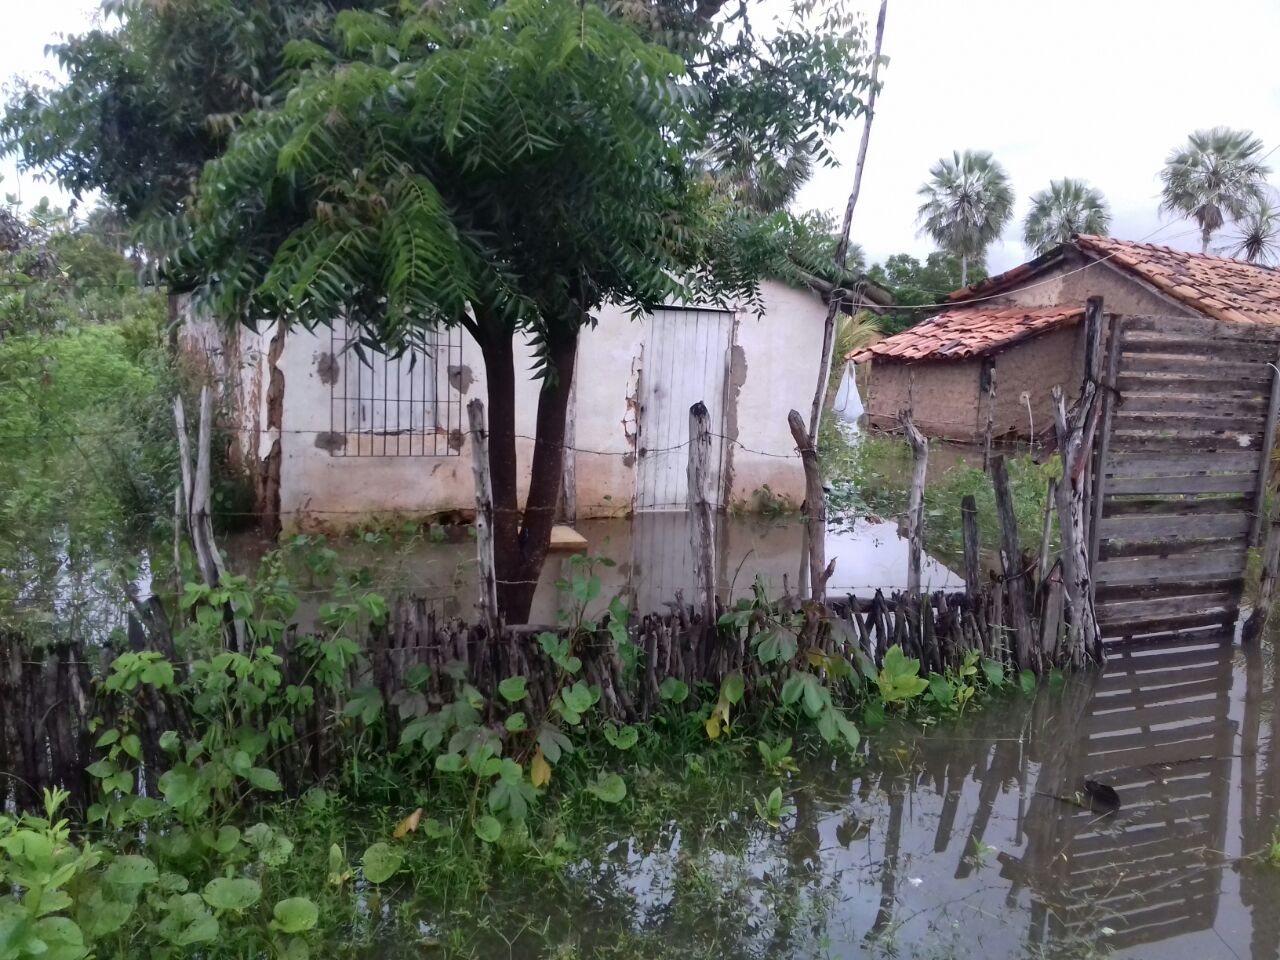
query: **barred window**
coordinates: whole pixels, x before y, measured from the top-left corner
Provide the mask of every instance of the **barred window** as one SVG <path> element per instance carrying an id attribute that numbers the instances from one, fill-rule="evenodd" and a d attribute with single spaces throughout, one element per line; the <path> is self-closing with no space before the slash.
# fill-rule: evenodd
<path id="1" fill-rule="evenodd" d="M 461 392 L 450 383 L 462 375 L 461 332 L 456 328 L 427 331 L 421 346 L 394 357 L 358 344 L 358 331 L 340 320 L 332 326 L 328 379 L 331 391 L 331 452 L 336 456 L 359 457 L 434 457 L 459 455 L 462 445 Z"/>

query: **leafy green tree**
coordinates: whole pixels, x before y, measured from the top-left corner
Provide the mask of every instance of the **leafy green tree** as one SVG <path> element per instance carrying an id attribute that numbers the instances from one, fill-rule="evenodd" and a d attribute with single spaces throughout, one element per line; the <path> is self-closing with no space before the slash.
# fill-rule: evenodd
<path id="1" fill-rule="evenodd" d="M 898 307 L 923 307 L 945 303 L 950 293 L 966 285 L 960 259 L 942 251 L 933 251 L 922 262 L 908 254 L 898 254 L 888 257 L 883 264 L 876 264 L 867 271 L 868 279 L 889 291 Z M 882 333 L 893 334 L 909 328 L 935 311 L 915 309 L 895 309 L 879 318 L 878 325 Z M 980 263 L 969 264 L 967 281 L 974 284 L 986 278 L 986 268 Z"/>
<path id="2" fill-rule="evenodd" d="M 1171 152 L 1162 171 L 1161 211 L 1196 220 L 1201 232 L 1202 252 L 1207 252 L 1214 233 L 1222 228 L 1228 220 L 1246 217 L 1252 205 L 1262 196 L 1270 169 L 1263 160 L 1263 142 L 1250 131 L 1216 127 L 1191 133 L 1186 144 Z"/>
<path id="3" fill-rule="evenodd" d="M 1083 181 L 1069 178 L 1051 180 L 1048 188 L 1032 195 L 1030 208 L 1023 222 L 1024 242 L 1038 256 L 1061 244 L 1068 242 L 1077 234 L 1107 235 L 1111 216 L 1103 194 Z"/>
<path id="4" fill-rule="evenodd" d="M 639 311 L 672 299 L 751 297 L 787 235 L 782 222 L 728 202 L 703 182 L 697 158 L 719 122 L 679 57 L 598 7 L 561 0 L 514 0 L 496 7 L 474 1 L 437 9 L 339 13 L 335 49 L 295 42 L 285 52 L 296 69 L 287 98 L 246 118 L 223 156 L 207 165 L 194 215 L 192 244 L 168 269 L 204 279 L 218 315 L 246 320 L 265 315 L 310 327 L 329 323 L 341 311 L 363 328 L 367 347 L 402 350 L 430 326 L 462 325 L 479 343 L 486 366 L 500 600 L 509 620 L 524 620 L 545 555 L 560 485 L 565 413 L 579 334 L 606 301 Z M 536 343 L 543 377 L 528 498 L 522 512 L 516 493 L 514 339 L 526 335 Z"/>
<path id="5" fill-rule="evenodd" d="M 1237 221 L 1238 232 L 1233 239 L 1233 245 L 1227 249 L 1232 257 L 1246 260 L 1251 263 L 1273 265 L 1280 254 L 1280 212 L 1271 196 L 1264 193 L 1253 202 L 1244 216 Z"/>
<path id="6" fill-rule="evenodd" d="M 968 262 L 982 259 L 988 246 L 997 238 L 1012 218 L 1014 195 L 1007 173 L 988 151 L 965 150 L 939 160 L 930 170 L 929 179 L 917 192 L 924 199 L 918 211 L 922 234 L 927 233 L 942 250 L 958 258 L 961 264 L 961 286 L 968 284 Z"/>

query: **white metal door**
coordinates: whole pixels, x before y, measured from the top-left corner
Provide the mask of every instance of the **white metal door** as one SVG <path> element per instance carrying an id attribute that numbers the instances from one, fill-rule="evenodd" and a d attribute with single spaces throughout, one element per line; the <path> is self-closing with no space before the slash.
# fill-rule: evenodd
<path id="1" fill-rule="evenodd" d="M 649 316 L 640 389 L 641 401 L 638 419 L 638 465 L 635 509 L 639 511 L 686 510 L 687 504 L 688 423 L 690 406 L 701 400 L 708 410 L 713 437 L 711 485 L 714 506 L 723 507 L 722 463 L 726 382 L 733 332 L 733 313 L 718 310 L 663 308 Z"/>

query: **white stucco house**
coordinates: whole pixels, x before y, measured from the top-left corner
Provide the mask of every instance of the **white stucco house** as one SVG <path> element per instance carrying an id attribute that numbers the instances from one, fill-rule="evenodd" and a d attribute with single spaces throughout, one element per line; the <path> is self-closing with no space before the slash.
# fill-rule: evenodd
<path id="1" fill-rule="evenodd" d="M 181 337 L 185 350 L 210 364 L 239 433 L 238 455 L 253 476 L 265 524 L 289 530 L 337 530 L 388 519 L 423 519 L 474 510 L 473 457 L 466 424 L 466 403 L 487 393 L 480 348 L 459 328 L 431 333 L 427 350 L 396 358 L 355 352 L 341 323 L 330 330 L 279 332 L 275 327 L 226 333 L 187 312 Z M 625 516 L 635 512 L 683 509 L 686 497 L 688 409 L 697 400 L 707 404 L 716 438 L 717 504 L 749 509 L 763 486 L 800 504 L 804 477 L 786 419 L 791 408 L 807 414 L 818 375 L 826 307 L 822 294 L 766 280 L 761 287 L 762 309 L 671 305 L 635 321 L 622 308 L 603 308 L 597 326 L 581 334 L 569 437 L 573 487 L 566 494 L 574 518 Z M 520 374 L 533 366 L 527 344 L 516 351 L 518 456 L 525 472 L 531 459 L 539 381 Z"/>

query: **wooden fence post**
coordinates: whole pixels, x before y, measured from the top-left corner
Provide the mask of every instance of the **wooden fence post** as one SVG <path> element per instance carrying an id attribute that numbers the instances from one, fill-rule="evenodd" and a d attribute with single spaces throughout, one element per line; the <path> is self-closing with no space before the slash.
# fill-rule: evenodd
<path id="1" fill-rule="evenodd" d="M 1105 472 L 1108 466 L 1110 438 L 1116 403 L 1116 382 L 1118 377 L 1123 329 L 1122 321 L 1114 316 L 1108 332 L 1106 373 L 1100 385 L 1102 396 L 1100 432 L 1093 461 L 1094 472 L 1091 493 L 1088 558 L 1091 565 L 1098 561 L 1102 515 L 1106 492 L 1106 481 Z M 1091 580 L 1091 596 L 1097 591 Z"/>
<path id="2" fill-rule="evenodd" d="M 1087 383 L 1074 415 L 1069 424 L 1063 392 L 1059 386 L 1053 387 L 1051 393 L 1058 445 L 1063 464 L 1063 476 L 1056 486 L 1055 493 L 1058 516 L 1064 584 L 1072 620 L 1070 630 L 1070 658 L 1075 667 L 1090 661 L 1101 662 L 1102 656 L 1100 633 L 1095 611 L 1085 521 L 1086 515 L 1084 465 L 1092 452 L 1085 445 L 1088 422 L 1095 413 L 1096 394 L 1092 383 Z"/>
<path id="3" fill-rule="evenodd" d="M 989 471 L 992 455 L 993 431 L 994 427 L 996 392 L 996 370 L 993 356 L 983 359 L 981 370 L 981 387 L 986 399 L 986 418 L 983 439 L 983 472 Z"/>
<path id="4" fill-rule="evenodd" d="M 1020 568 L 1022 560 L 1018 537 L 1017 521 L 1004 456 L 998 455 L 992 457 L 990 464 L 1002 541 L 1001 557 L 1003 574 L 1008 590 L 1011 620 L 1015 634 L 1017 665 L 1019 669 L 1036 669 L 1033 652 L 1034 639 L 1026 597 L 1024 572 Z"/>
<path id="5" fill-rule="evenodd" d="M 1280 356 L 1271 367 L 1271 387 L 1267 418 L 1264 430 L 1263 444 L 1261 449 L 1262 460 L 1259 467 L 1259 480 L 1254 500 L 1254 518 L 1250 533 L 1249 546 L 1258 546 L 1264 519 L 1265 496 L 1272 474 L 1271 464 L 1276 433 L 1277 416 L 1280 411 Z"/>
<path id="6" fill-rule="evenodd" d="M 691 543 L 695 580 L 699 594 L 705 630 L 713 630 L 716 622 L 716 561 L 714 520 L 708 491 L 711 469 L 712 439 L 709 413 L 703 402 L 697 401 L 689 409 L 689 452 L 687 472 L 691 526 Z"/>
<path id="7" fill-rule="evenodd" d="M 980 546 L 978 530 L 976 501 L 973 495 L 965 495 L 961 502 L 964 563 L 964 573 L 967 592 L 971 601 L 976 602 L 981 588 L 980 565 Z"/>
<path id="8" fill-rule="evenodd" d="M 484 404 L 478 397 L 470 401 L 467 407 L 473 454 L 473 471 L 476 493 L 476 517 L 475 522 L 479 569 L 479 606 L 491 640 L 496 641 L 501 635 L 501 626 L 498 611 L 493 533 L 494 511 Z"/>
<path id="9" fill-rule="evenodd" d="M 1280 571 L 1280 514 L 1272 518 L 1268 531 L 1266 547 L 1256 600 L 1252 611 L 1242 630 L 1242 642 L 1250 643 L 1260 638 L 1265 632 L 1270 619 L 1272 607 L 1275 601 L 1275 580 Z"/>
<path id="10" fill-rule="evenodd" d="M 800 414 L 793 409 L 788 416 L 788 425 L 801 456 L 806 482 L 805 512 L 807 517 L 809 570 L 812 600 L 825 601 L 826 583 L 834 572 L 835 560 L 827 564 L 825 558 L 826 504 L 822 485 L 815 443 L 810 440 Z"/>
<path id="11" fill-rule="evenodd" d="M 914 425 L 910 410 L 901 410 L 899 418 L 912 451 L 913 465 L 907 517 L 907 529 L 909 544 L 908 593 L 917 598 L 920 592 L 923 548 L 924 500 L 928 455 L 928 441 Z"/>

